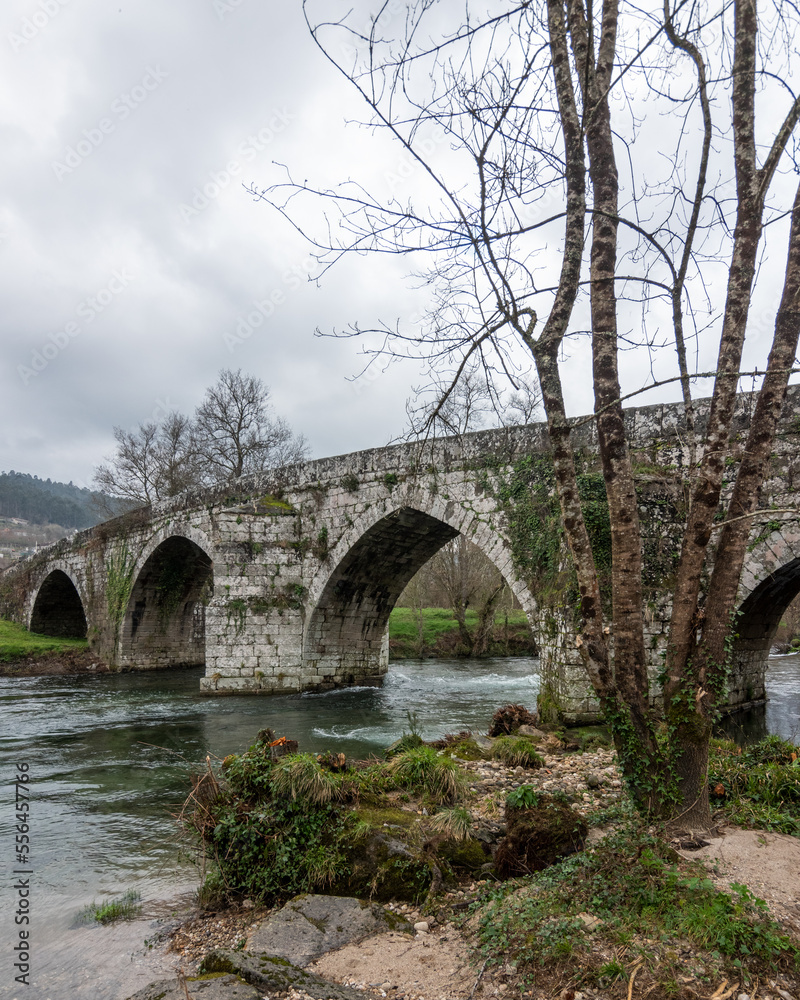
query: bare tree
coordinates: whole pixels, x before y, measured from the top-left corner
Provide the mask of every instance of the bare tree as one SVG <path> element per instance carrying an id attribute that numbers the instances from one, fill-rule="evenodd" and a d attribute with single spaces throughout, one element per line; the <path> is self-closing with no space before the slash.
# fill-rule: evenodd
<path id="1" fill-rule="evenodd" d="M 223 370 L 215 384 L 209 388 L 193 419 L 174 411 L 160 423 L 153 421 L 141 424 L 133 432 L 114 427 L 117 446 L 115 454 L 95 469 L 94 484 L 103 494 L 134 506 L 147 504 L 180 494 L 186 490 L 237 477 L 245 473 L 303 461 L 309 450 L 303 437 L 293 433 L 285 420 L 273 414 L 269 401 L 269 389 L 256 377 Z M 117 512 L 119 505 L 108 506 L 104 512 L 111 515 Z"/>
<path id="2" fill-rule="evenodd" d="M 287 180 L 259 194 L 308 234 L 300 212 L 305 197 L 324 201 L 334 214 L 315 241 L 323 270 L 349 251 L 428 254 L 432 305 L 424 334 L 379 325 L 388 352 L 426 358 L 434 372 L 448 372 L 439 397 L 441 409 L 464 373 L 479 363 L 490 380 L 519 372 L 521 349 L 534 359 L 541 386 L 559 505 L 580 594 L 580 654 L 610 725 L 628 784 L 641 809 L 701 828 L 710 822 L 706 782 L 708 739 L 729 660 L 731 615 L 743 558 L 800 333 L 800 195 L 790 186 L 800 102 L 792 87 L 800 16 L 794 6 L 743 0 L 711 6 L 664 0 L 664 5 L 621 6 L 618 0 L 546 0 L 490 9 L 414 0 L 401 20 L 385 4 L 367 30 L 314 16 L 306 0 L 308 26 L 325 56 L 354 85 L 370 109 L 370 125 L 388 130 L 418 169 L 413 198 L 382 197 L 354 181 L 331 189 Z M 690 506 L 676 579 L 664 692 L 669 739 L 657 738 L 658 715 L 651 706 L 644 641 L 641 539 L 636 491 L 622 408 L 621 350 L 624 346 L 646 352 L 644 388 L 673 381 L 681 386 L 690 432 L 695 429 L 687 341 L 699 355 L 716 352 L 711 412 L 705 430 L 691 440 Z M 604 620 L 598 571 L 583 511 L 560 365 L 567 336 L 588 334 L 600 458 L 611 521 L 611 649 Z M 778 252 L 786 267 L 772 344 L 738 475 L 720 534 L 715 535 L 746 328 L 756 278 L 774 281 Z M 701 625 L 702 580 L 713 564 Z M 677 355 L 677 376 L 665 367 Z"/>
<path id="3" fill-rule="evenodd" d="M 472 655 L 483 655 L 490 640 L 496 606 L 505 585 L 503 578 L 497 569 L 476 546 L 463 536 L 459 535 L 446 544 L 430 561 L 427 575 L 433 585 L 431 589 L 442 595 L 451 609 L 456 620 L 462 644 Z M 478 612 L 478 627 L 474 634 L 468 628 L 466 614 L 468 607 Z"/>
<path id="4" fill-rule="evenodd" d="M 295 435 L 285 420 L 275 415 L 269 402 L 271 392 L 261 379 L 226 369 L 220 372 L 217 382 L 206 391 L 205 397 L 196 411 L 194 425 L 198 449 L 205 467 L 205 476 L 213 481 L 235 478 L 247 473 L 301 461 L 307 456 L 308 448 L 303 435 Z"/>
<path id="5" fill-rule="evenodd" d="M 94 485 L 105 495 L 128 503 L 132 506 L 145 505 L 181 492 L 190 483 L 193 453 L 188 421 L 178 413 L 172 413 L 162 425 L 152 422 L 140 424 L 134 431 L 126 431 L 118 426 L 113 429 L 117 445 L 115 455 L 97 467 L 94 476 Z"/>
<path id="6" fill-rule="evenodd" d="M 202 481 L 202 463 L 197 444 L 195 429 L 190 418 L 173 410 L 158 427 L 158 453 L 160 495 L 166 497 L 178 495 L 187 489 L 195 487 Z"/>
<path id="7" fill-rule="evenodd" d="M 543 414 L 542 395 L 538 383 L 522 379 L 516 389 L 511 392 L 506 399 L 503 417 L 504 423 L 513 424 L 527 424 L 541 418 Z"/>
<path id="8" fill-rule="evenodd" d="M 501 406 L 499 397 L 480 368 L 473 367 L 463 373 L 458 383 L 451 388 L 439 381 L 428 387 L 425 392 L 414 396 L 407 404 L 411 433 L 415 436 L 458 436 L 496 424 L 498 412 Z"/>

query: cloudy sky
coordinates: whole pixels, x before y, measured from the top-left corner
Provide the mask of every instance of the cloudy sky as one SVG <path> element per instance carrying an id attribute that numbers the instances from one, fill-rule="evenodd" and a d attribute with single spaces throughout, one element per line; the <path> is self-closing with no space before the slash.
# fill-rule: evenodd
<path id="1" fill-rule="evenodd" d="M 0 467 L 88 485 L 95 465 L 113 450 L 112 426 L 132 427 L 173 407 L 190 413 L 222 367 L 241 368 L 270 384 L 276 409 L 306 435 L 316 456 L 383 444 L 402 429 L 413 370 L 390 370 L 353 383 L 364 363 L 357 342 L 315 338 L 313 331 L 408 314 L 413 304 L 401 263 L 348 261 L 319 287 L 307 280 L 314 264 L 303 241 L 266 205 L 254 203 L 242 185 L 277 180 L 276 160 L 310 171 L 324 165 L 332 181 L 346 176 L 376 150 L 376 140 L 343 123 L 358 107 L 310 41 L 297 3 L 268 5 L 258 0 L 114 0 L 8 0 L 2 5 L 0 127 L 4 152 L 0 222 L 2 365 L 0 372 Z M 392 170 L 392 149 L 380 169 Z"/>
<path id="2" fill-rule="evenodd" d="M 173 408 L 191 413 L 221 368 L 242 368 L 270 384 L 276 409 L 307 437 L 315 457 L 383 444 L 403 429 L 406 399 L 418 375 L 413 365 L 396 365 L 352 382 L 365 363 L 357 341 L 314 337 L 314 331 L 406 317 L 419 310 L 422 300 L 405 280 L 402 259 L 348 259 L 316 285 L 308 246 L 272 209 L 250 198 L 242 185 L 266 186 L 281 176 L 276 161 L 329 183 L 369 171 L 379 185 L 414 184 L 388 143 L 345 121 L 364 116 L 354 96 L 318 52 L 307 33 L 299 2 L 274 4 L 256 0 L 4 0 L 0 14 L 0 138 L 3 148 L 0 211 L 1 364 L 0 371 L 0 467 L 89 486 L 94 466 L 113 451 L 112 426 L 130 429 Z M 568 377 L 572 413 L 589 409 L 585 362 L 576 354 L 574 377 Z"/>

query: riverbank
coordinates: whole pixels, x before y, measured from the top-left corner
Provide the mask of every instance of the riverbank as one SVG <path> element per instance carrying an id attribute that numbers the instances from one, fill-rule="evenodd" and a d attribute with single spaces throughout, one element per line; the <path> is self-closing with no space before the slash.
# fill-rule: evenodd
<path id="1" fill-rule="evenodd" d="M 473 824 L 501 819 L 506 796 L 526 785 L 541 795 L 564 795 L 590 827 L 586 851 L 531 877 L 499 883 L 493 873 L 480 873 L 443 887 L 421 906 L 406 902 L 388 902 L 387 909 L 416 928 L 412 936 L 397 930 L 380 932 L 318 958 L 305 969 L 364 997 L 398 1000 L 485 1000 L 505 996 L 574 1000 L 629 1000 L 633 997 L 680 998 L 748 996 L 748 1000 L 797 1000 L 800 983 L 797 964 L 789 952 L 771 968 L 748 953 L 762 945 L 766 935 L 782 934 L 800 946 L 800 839 L 773 833 L 751 832 L 728 825 L 724 811 L 718 812 L 719 834 L 705 843 L 659 845 L 653 831 L 637 825 L 629 811 L 613 751 L 603 748 L 571 754 L 549 737 L 542 767 L 533 771 L 492 761 L 460 761 L 469 781 L 468 808 Z M 187 976 L 197 975 L 208 952 L 246 954 L 268 912 L 245 903 L 212 913 L 196 912 L 170 933 L 169 946 Z M 639 906 L 634 925 L 626 926 L 626 911 L 640 871 L 647 874 L 652 912 Z M 734 950 L 714 936 L 718 927 L 742 934 L 742 918 L 749 915 L 755 922 Z M 576 917 L 567 918 L 550 895 L 562 878 L 567 896 L 575 896 Z M 595 897 L 583 904 L 583 880 L 593 871 L 610 871 L 611 879 L 595 884 Z M 744 885 L 771 910 L 775 924 L 763 924 L 764 913 L 735 886 Z M 671 913 L 691 916 L 695 907 L 704 926 L 670 926 Z M 267 999 L 308 997 L 304 989 L 258 992 Z M 731 892 L 738 902 L 736 912 L 719 909 Z M 600 886 L 613 886 L 614 900 L 604 901 Z"/>
<path id="2" fill-rule="evenodd" d="M 80 675 L 100 675 L 114 672 L 94 654 L 89 649 L 66 649 L 61 651 L 55 650 L 42 654 L 31 654 L 10 660 L 0 660 L 0 677 L 34 677 Z"/>
<path id="3" fill-rule="evenodd" d="M 468 608 L 465 614 L 465 629 L 460 628 L 451 608 L 420 608 L 396 607 L 391 612 L 389 622 L 389 655 L 393 660 L 460 656 L 471 657 L 538 656 L 538 651 L 525 612 L 521 610 L 503 610 L 495 614 L 491 628 L 486 631 L 483 639 L 477 638 L 480 630 L 479 615 L 473 610 Z"/>
<path id="4" fill-rule="evenodd" d="M 0 676 L 17 677 L 50 676 L 91 673 L 105 673 L 109 671 L 108 666 L 89 650 L 87 641 L 80 639 L 68 639 L 31 633 L 23 627 L 5 619 L 0 619 Z"/>

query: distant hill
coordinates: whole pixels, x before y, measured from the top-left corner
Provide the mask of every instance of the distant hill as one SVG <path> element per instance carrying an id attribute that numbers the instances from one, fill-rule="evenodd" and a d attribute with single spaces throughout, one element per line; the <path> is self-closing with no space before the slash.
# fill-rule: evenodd
<path id="1" fill-rule="evenodd" d="M 28 474 L 13 471 L 0 473 L 0 516 L 20 518 L 37 525 L 56 524 L 68 529 L 82 529 L 90 527 L 106 519 L 109 515 L 105 514 L 97 500 L 102 496 L 88 489 L 36 477 Z M 111 498 L 105 497 L 105 502 L 113 504 Z"/>

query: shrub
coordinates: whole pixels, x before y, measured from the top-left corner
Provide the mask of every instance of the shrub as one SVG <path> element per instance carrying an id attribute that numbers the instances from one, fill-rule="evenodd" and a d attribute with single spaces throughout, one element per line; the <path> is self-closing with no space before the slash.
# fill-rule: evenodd
<path id="1" fill-rule="evenodd" d="M 506 805 L 507 809 L 516 810 L 534 808 L 539 802 L 539 796 L 534 787 L 528 784 L 524 784 L 515 789 L 511 790 L 506 797 Z"/>
<path id="2" fill-rule="evenodd" d="M 192 779 L 192 790 L 181 813 L 182 824 L 198 838 L 203 859 L 210 862 L 200 900 L 210 906 L 241 895 L 270 904 L 300 893 L 333 886 L 385 894 L 386 899 L 402 892 L 401 898 L 417 898 L 419 877 L 431 880 L 426 860 L 414 860 L 414 886 L 403 888 L 398 881 L 406 863 L 396 858 L 378 858 L 378 876 L 374 869 L 375 858 L 365 867 L 361 862 L 375 851 L 364 844 L 375 827 L 368 810 L 342 806 L 346 803 L 359 802 L 362 795 L 381 808 L 389 806 L 380 797 L 385 790 L 402 788 L 438 803 L 454 803 L 463 791 L 464 780 L 458 765 L 423 744 L 415 733 L 405 737 L 413 744 L 387 762 L 366 762 L 348 768 L 342 754 L 291 754 L 275 758 L 274 733 L 265 729 L 245 754 L 226 756 L 218 775 L 210 769 Z M 448 824 L 453 838 L 468 819 L 454 810 Z M 406 816 L 412 824 L 415 818 L 394 808 L 390 814 L 392 824 Z M 379 831 L 384 819 L 376 822 Z"/>
<path id="3" fill-rule="evenodd" d="M 423 745 L 398 753 L 386 766 L 388 774 L 397 787 L 411 789 L 428 794 L 434 802 L 455 802 L 464 790 L 464 779 L 458 765 L 447 757 L 439 756 L 433 748 Z"/>
<path id="4" fill-rule="evenodd" d="M 341 800 L 346 796 L 347 791 L 341 774 L 322 767 L 319 761 L 311 754 L 298 754 L 281 758 L 273 765 L 271 773 L 271 786 L 273 795 L 287 798 L 303 800 L 313 805 L 322 805 Z"/>
<path id="5" fill-rule="evenodd" d="M 491 751 L 493 757 L 512 767 L 520 766 L 531 769 L 540 768 L 543 764 L 543 760 L 534 747 L 529 739 L 525 737 L 501 736 L 494 741 Z"/>
<path id="6" fill-rule="evenodd" d="M 488 735 L 492 737 L 512 734 L 522 725 L 537 725 L 538 717 L 520 704 L 509 704 L 498 709 L 492 717 Z"/>
<path id="7" fill-rule="evenodd" d="M 383 751 L 385 757 L 390 758 L 406 752 L 406 751 L 423 746 L 424 742 L 419 734 L 415 732 L 403 733 L 403 735 Z"/>
<path id="8" fill-rule="evenodd" d="M 451 840 L 465 840 L 469 836 L 472 826 L 472 819 L 467 809 L 458 806 L 453 808 L 443 810 L 434 815 L 429 825 L 433 831 Z"/>
<path id="9" fill-rule="evenodd" d="M 665 843 L 639 829 L 629 828 L 609 836 L 591 852 L 574 855 L 520 882 L 512 882 L 493 891 L 493 898 L 481 909 L 479 935 L 485 955 L 501 955 L 504 963 L 514 962 L 522 972 L 598 946 L 587 944 L 586 926 L 578 915 L 588 912 L 602 921 L 602 935 L 610 946 L 630 947 L 631 939 L 677 939 L 707 950 L 704 960 L 709 975 L 724 967 L 736 966 L 738 975 L 759 974 L 764 967 L 800 969 L 800 950 L 768 915 L 765 904 L 740 885 L 732 884 L 730 893 L 717 891 L 700 865 L 681 860 Z"/>
<path id="10" fill-rule="evenodd" d="M 348 794 L 348 776 L 324 770 L 311 755 L 298 754 L 272 759 L 272 733 L 265 730 L 247 752 L 224 759 L 219 779 L 211 770 L 193 781 L 193 789 L 181 813 L 182 824 L 199 838 L 204 858 L 212 861 L 201 896 L 205 906 L 244 894 L 255 900 L 271 902 L 328 884 L 344 864 L 338 842 L 345 823 L 333 804 Z"/>
<path id="11" fill-rule="evenodd" d="M 770 736 L 758 743 L 744 749 L 727 740 L 712 740 L 709 765 L 709 788 L 711 801 L 723 807 L 730 821 L 751 827 L 800 836 L 800 755 L 796 746 L 775 736 Z"/>

